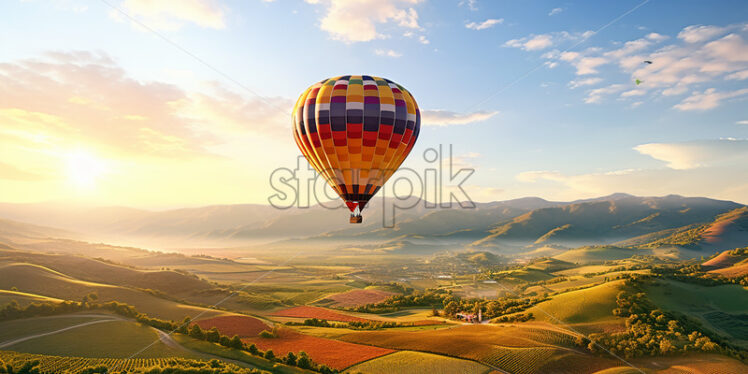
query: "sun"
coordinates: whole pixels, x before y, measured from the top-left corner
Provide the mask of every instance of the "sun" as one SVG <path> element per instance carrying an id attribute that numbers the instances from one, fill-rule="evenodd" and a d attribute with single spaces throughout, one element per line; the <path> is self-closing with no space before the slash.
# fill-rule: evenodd
<path id="1" fill-rule="evenodd" d="M 68 180 L 75 186 L 82 189 L 91 189 L 95 187 L 97 181 L 106 170 L 106 163 L 90 153 L 80 150 L 76 150 L 67 155 L 66 160 Z"/>

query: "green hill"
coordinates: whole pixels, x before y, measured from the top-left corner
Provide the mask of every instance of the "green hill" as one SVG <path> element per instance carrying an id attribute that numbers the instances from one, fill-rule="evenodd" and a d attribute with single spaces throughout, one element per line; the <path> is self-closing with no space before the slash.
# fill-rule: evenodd
<path id="1" fill-rule="evenodd" d="M 557 324 L 569 324 L 583 331 L 600 331 L 606 329 L 610 325 L 623 325 L 623 319 L 612 316 L 612 311 L 616 306 L 616 296 L 623 288 L 623 281 L 618 280 L 579 290 L 567 292 L 553 296 L 550 300 L 544 301 L 524 311 L 533 314 L 537 320 Z"/>
<path id="2" fill-rule="evenodd" d="M 640 250 L 629 248 L 625 248 L 613 246 L 588 246 L 569 250 L 552 258 L 570 263 L 582 264 L 597 263 L 629 258 L 635 255 L 648 255 L 653 253 L 647 250 Z"/>
<path id="3" fill-rule="evenodd" d="M 732 342 L 748 347 L 748 288 L 737 285 L 703 286 L 680 282 L 672 280 L 660 280 L 654 284 L 647 286 L 647 294 L 654 304 L 663 309 L 683 314 L 696 319 L 706 326 L 722 335 L 730 338 Z"/>

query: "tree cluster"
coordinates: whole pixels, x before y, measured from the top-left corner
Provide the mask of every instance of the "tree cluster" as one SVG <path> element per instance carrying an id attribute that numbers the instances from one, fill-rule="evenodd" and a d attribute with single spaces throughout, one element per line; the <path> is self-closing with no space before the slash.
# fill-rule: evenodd
<path id="1" fill-rule="evenodd" d="M 604 352 L 603 347 L 613 353 L 622 355 L 628 358 L 633 357 L 662 355 L 674 353 L 682 353 L 692 351 L 713 352 L 724 353 L 742 359 L 745 354 L 738 351 L 723 342 L 717 337 L 707 335 L 704 331 L 700 331 L 700 325 L 684 316 L 676 315 L 655 308 L 643 292 L 639 292 L 641 288 L 641 284 L 650 278 L 633 276 L 625 282 L 628 291 L 620 291 L 616 299 L 617 307 L 613 309 L 612 313 L 617 316 L 626 318 L 626 330 L 622 332 L 610 333 L 591 334 L 587 348 L 594 352 Z"/>

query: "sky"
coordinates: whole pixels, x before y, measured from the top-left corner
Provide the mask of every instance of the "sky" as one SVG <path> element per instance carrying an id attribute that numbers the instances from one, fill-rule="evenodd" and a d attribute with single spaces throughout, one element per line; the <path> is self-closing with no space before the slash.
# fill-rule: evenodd
<path id="1" fill-rule="evenodd" d="M 675 194 L 716 198 L 748 203 L 748 1 L 713 2 L 661 0 L 640 1 L 338 0 L 204 0 L 166 1 L 155 0 L 29 1 L 0 2 L 0 202 L 30 203 L 55 201 L 154 208 L 245 203 L 265 204 L 275 192 L 268 181 L 276 168 L 295 168 L 299 152 L 292 138 L 290 113 L 295 100 L 308 86 L 325 78 L 351 73 L 387 77 L 411 91 L 422 110 L 422 129 L 418 142 L 403 166 L 418 172 L 449 160 L 430 162 L 423 157 L 431 149 L 452 150 L 452 165 L 476 170 L 462 185 L 466 197 L 476 201 L 495 201 L 530 196 L 567 201 L 622 192 L 647 196 Z M 444 191 L 457 191 L 457 183 L 444 185 Z"/>

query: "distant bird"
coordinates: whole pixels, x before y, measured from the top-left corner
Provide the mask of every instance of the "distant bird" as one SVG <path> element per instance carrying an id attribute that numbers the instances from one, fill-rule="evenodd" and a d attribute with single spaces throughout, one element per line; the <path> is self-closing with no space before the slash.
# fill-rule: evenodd
<path id="1" fill-rule="evenodd" d="M 649 64 L 652 64 L 652 61 L 646 60 L 642 62 Z"/>
<path id="2" fill-rule="evenodd" d="M 636 79 L 635 82 L 637 86 L 641 84 L 642 83 L 644 82 L 638 79 Z"/>

